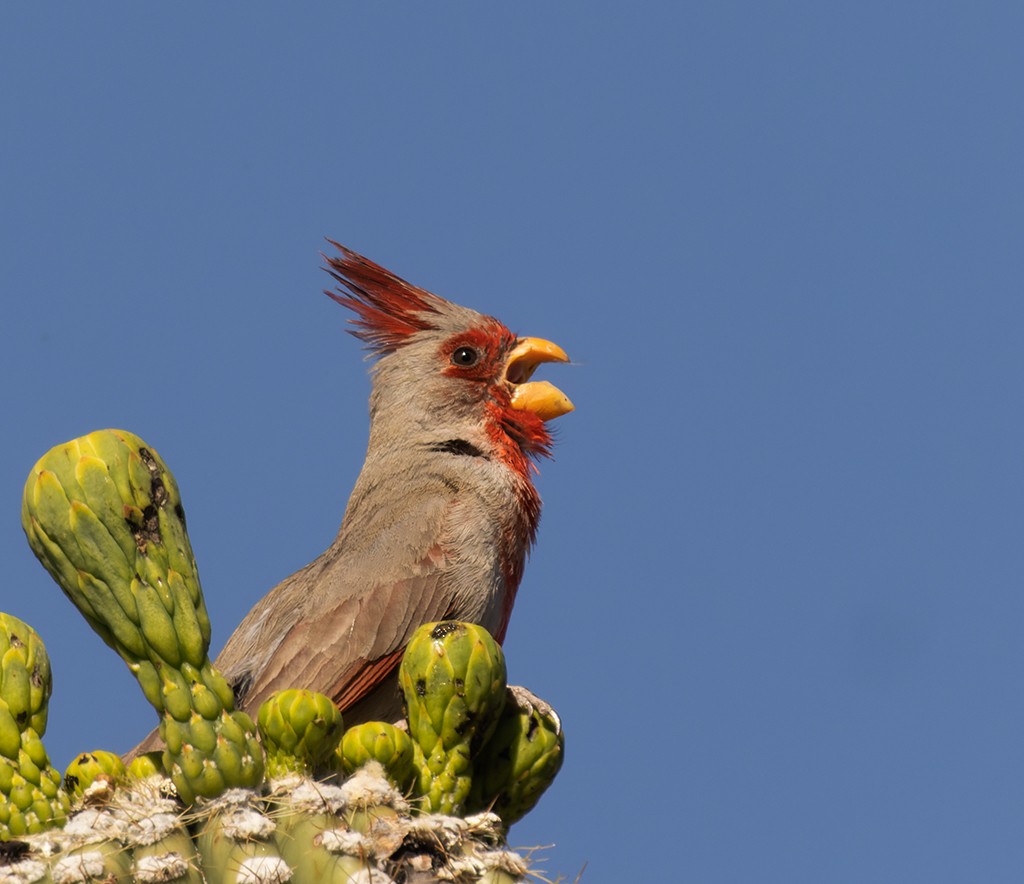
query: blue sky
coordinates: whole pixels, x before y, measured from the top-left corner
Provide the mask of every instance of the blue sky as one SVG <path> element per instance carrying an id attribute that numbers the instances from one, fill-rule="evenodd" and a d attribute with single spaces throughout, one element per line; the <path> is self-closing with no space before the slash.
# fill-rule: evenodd
<path id="1" fill-rule="evenodd" d="M 511 835 L 515 845 L 547 845 L 546 873 L 591 881 L 1019 881 L 1024 867 L 1024 682 L 1022 331 L 1024 327 L 1024 11 L 1011 3 L 565 4 L 327 4 L 186 6 L 66 5 L 49 15 L 24 5 L 0 10 L 0 250 L 3 429 L 0 439 L 0 608 L 31 622 L 48 642 L 56 683 L 46 744 L 59 767 L 83 749 L 124 749 L 156 721 L 123 664 L 97 639 L 31 556 L 19 525 L 20 490 L 31 464 L 52 445 L 104 426 L 132 429 L 160 451 L 179 479 L 218 647 L 257 597 L 331 542 L 366 447 L 367 367 L 319 268 L 325 235 L 346 243 L 415 283 L 564 346 L 576 364 L 544 371 L 578 406 L 560 422 L 555 461 L 541 465 L 544 518 L 506 643 L 511 677 L 554 702 L 568 730 L 567 762 L 554 787 Z"/>

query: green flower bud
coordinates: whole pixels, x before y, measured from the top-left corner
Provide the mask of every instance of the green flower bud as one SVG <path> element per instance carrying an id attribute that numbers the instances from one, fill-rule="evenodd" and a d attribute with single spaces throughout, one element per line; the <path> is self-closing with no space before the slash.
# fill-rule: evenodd
<path id="1" fill-rule="evenodd" d="M 102 775 L 114 782 L 122 780 L 126 773 L 125 766 L 118 755 L 104 750 L 82 753 L 71 762 L 65 772 L 63 779 L 64 788 L 74 802 L 79 802 L 88 788 Z"/>
<path id="2" fill-rule="evenodd" d="M 292 689 L 276 692 L 263 703 L 258 712 L 257 725 L 267 758 L 268 774 L 273 778 L 292 773 L 311 775 L 324 766 L 337 744 L 343 728 L 342 716 L 330 698 L 322 694 L 302 689 Z"/>
<path id="3" fill-rule="evenodd" d="M 350 775 L 370 761 L 377 761 L 382 765 L 389 780 L 402 791 L 411 785 L 416 771 L 414 759 L 414 745 L 408 734 L 385 722 L 366 722 L 347 729 L 337 749 L 337 760 L 344 773 Z"/>
<path id="4" fill-rule="evenodd" d="M 20 727 L 31 726 L 40 736 L 45 732 L 47 717 L 47 706 L 52 688 L 52 682 L 49 659 L 42 641 L 34 629 L 11 615 L 0 612 L 0 694 Z"/>
<path id="5" fill-rule="evenodd" d="M 472 778 L 472 756 L 477 746 L 485 741 L 493 730 L 505 701 L 506 674 L 503 652 L 486 630 L 474 624 L 447 621 L 427 624 L 416 631 L 409 642 L 399 670 L 399 681 L 405 697 L 410 735 L 422 752 L 424 763 L 419 775 L 417 790 L 422 796 L 424 809 L 433 812 L 458 814 L 469 794 Z"/>
<path id="6" fill-rule="evenodd" d="M 564 750 L 564 736 L 559 718 L 552 710 L 527 702 L 519 703 L 515 694 L 510 688 L 504 709 L 495 731 L 474 760 L 476 775 L 467 809 L 473 811 L 489 809 L 500 816 L 507 828 L 531 810 L 554 779 L 562 765 Z"/>

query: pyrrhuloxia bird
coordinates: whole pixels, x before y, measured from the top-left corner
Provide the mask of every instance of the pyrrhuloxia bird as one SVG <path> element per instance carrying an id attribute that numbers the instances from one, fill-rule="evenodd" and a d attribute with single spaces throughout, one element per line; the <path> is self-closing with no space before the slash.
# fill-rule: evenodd
<path id="1" fill-rule="evenodd" d="M 327 269 L 340 286 L 328 295 L 355 313 L 353 334 L 367 343 L 375 356 L 368 451 L 336 539 L 320 557 L 282 582 L 258 602 L 228 640 L 215 664 L 234 686 L 239 706 L 252 713 L 274 690 L 297 687 L 315 689 L 333 698 L 349 722 L 396 719 L 401 710 L 395 670 L 411 633 L 422 623 L 450 618 L 477 622 L 502 641 L 539 518 L 541 502 L 531 478 L 531 458 L 548 454 L 552 439 L 544 422 L 572 410 L 570 400 L 550 383 L 528 381 L 539 363 L 569 361 L 560 347 L 542 339 L 517 337 L 495 319 L 454 304 L 410 284 L 363 257 L 335 243 L 341 255 L 327 259 Z"/>

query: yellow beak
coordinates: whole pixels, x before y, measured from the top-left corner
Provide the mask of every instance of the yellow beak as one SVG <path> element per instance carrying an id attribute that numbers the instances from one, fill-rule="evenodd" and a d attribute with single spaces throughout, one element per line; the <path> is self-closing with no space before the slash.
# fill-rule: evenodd
<path id="1" fill-rule="evenodd" d="M 547 362 L 569 362 L 569 356 L 559 347 L 550 341 L 532 337 L 519 339 L 507 360 L 505 380 L 511 385 L 512 407 L 531 412 L 545 421 L 553 419 L 574 410 L 574 406 L 565 394 L 547 381 L 528 382 L 539 364 Z"/>

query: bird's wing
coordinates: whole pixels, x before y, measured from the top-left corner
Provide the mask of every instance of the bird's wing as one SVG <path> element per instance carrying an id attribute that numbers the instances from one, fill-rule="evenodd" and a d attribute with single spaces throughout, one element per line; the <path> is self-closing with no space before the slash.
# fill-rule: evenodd
<path id="1" fill-rule="evenodd" d="M 393 672 L 410 635 L 420 624 L 459 615 L 457 600 L 445 572 L 451 564 L 442 529 L 455 505 L 451 499 L 429 507 L 433 511 L 406 514 L 417 528 L 405 533 L 397 523 L 388 527 L 394 535 L 404 538 L 401 544 L 374 541 L 358 557 L 334 548 L 278 586 L 239 626 L 215 663 L 236 689 L 242 708 L 253 710 L 276 690 L 303 686 L 330 695 L 343 710 L 362 699 Z M 429 534 L 421 529 L 425 523 L 435 526 Z"/>
<path id="2" fill-rule="evenodd" d="M 254 709 L 276 690 L 294 687 L 309 687 L 331 696 L 342 711 L 360 700 L 389 675 L 396 666 L 411 634 L 422 623 L 446 618 L 453 607 L 442 585 L 440 570 L 428 574 L 396 582 L 388 586 L 369 586 L 331 606 L 323 606 L 314 617 L 295 620 L 258 671 L 253 672 L 243 700 L 244 708 Z"/>
<path id="3" fill-rule="evenodd" d="M 403 655 L 404 646 L 386 654 L 378 659 L 361 661 L 357 670 L 339 678 L 337 683 L 326 691 L 341 711 L 346 711 L 369 695 L 374 688 L 390 676 L 397 667 Z"/>

